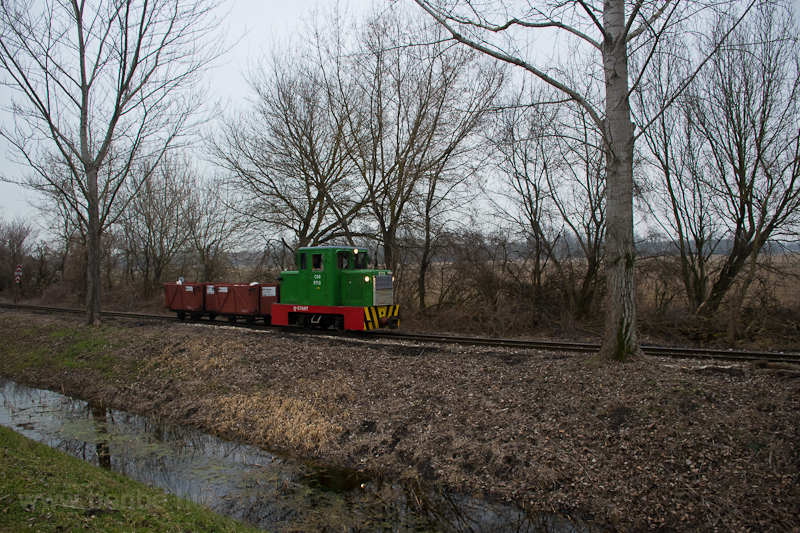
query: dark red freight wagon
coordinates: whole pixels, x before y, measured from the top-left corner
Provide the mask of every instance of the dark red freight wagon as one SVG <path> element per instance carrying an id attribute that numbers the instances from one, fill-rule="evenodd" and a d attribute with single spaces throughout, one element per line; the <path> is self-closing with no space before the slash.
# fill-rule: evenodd
<path id="1" fill-rule="evenodd" d="M 272 309 L 272 305 L 280 302 L 280 286 L 276 283 L 271 284 L 260 284 L 260 313 L 265 323 L 270 325 L 271 321 Z"/>
<path id="2" fill-rule="evenodd" d="M 207 283 L 205 286 L 205 308 L 209 315 L 209 319 L 213 321 L 219 313 L 220 303 L 218 296 L 218 284 L 212 283 Z"/>
<path id="3" fill-rule="evenodd" d="M 205 284 L 194 282 L 170 282 L 165 284 L 165 306 L 172 311 L 176 312 L 178 319 L 185 319 L 188 315 L 192 318 L 197 319 L 204 314 L 205 310 L 204 301 L 204 294 Z"/>
<path id="4" fill-rule="evenodd" d="M 260 313 L 260 286 L 256 283 L 250 284 L 218 283 L 213 285 L 209 284 L 206 291 L 206 303 L 213 308 L 214 314 L 225 316 L 229 322 L 235 322 L 238 315 L 244 317 L 247 323 L 252 323 Z M 210 291 L 213 286 L 213 293 Z"/>

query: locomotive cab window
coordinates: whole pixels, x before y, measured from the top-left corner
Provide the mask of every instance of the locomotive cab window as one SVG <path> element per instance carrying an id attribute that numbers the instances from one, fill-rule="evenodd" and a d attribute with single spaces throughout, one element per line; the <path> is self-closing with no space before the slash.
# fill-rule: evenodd
<path id="1" fill-rule="evenodd" d="M 355 255 L 354 258 L 355 269 L 367 269 L 368 265 L 367 266 L 368 259 L 367 254 L 362 252 Z"/>
<path id="2" fill-rule="evenodd" d="M 315 271 L 319 271 L 323 270 L 323 255 L 321 254 L 312 254 L 312 269 Z"/>
<path id="3" fill-rule="evenodd" d="M 298 255 L 299 270 L 306 270 L 307 268 L 307 255 L 304 253 L 302 253 Z"/>
<path id="4" fill-rule="evenodd" d="M 349 252 L 339 251 L 337 254 L 337 264 L 339 269 L 349 269 Z"/>

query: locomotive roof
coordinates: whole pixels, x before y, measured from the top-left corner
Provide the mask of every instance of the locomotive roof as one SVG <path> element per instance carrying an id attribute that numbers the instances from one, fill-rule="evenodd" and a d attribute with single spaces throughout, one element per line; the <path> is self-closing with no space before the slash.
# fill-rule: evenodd
<path id="1" fill-rule="evenodd" d="M 337 250 L 350 251 L 356 248 L 360 252 L 366 252 L 368 251 L 366 247 L 352 246 L 345 246 L 328 245 L 324 246 L 317 246 L 301 247 L 298 251 L 324 250 Z"/>

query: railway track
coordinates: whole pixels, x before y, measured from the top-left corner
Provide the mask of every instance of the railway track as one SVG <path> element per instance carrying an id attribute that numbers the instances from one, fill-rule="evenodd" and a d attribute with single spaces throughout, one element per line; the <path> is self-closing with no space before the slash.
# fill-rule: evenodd
<path id="1" fill-rule="evenodd" d="M 598 353 L 600 344 L 570 342 L 508 339 L 464 337 L 435 335 L 401 334 L 377 332 L 378 335 L 414 341 L 425 342 L 458 343 L 457 344 L 505 347 L 554 351 L 564 351 L 582 353 Z M 777 352 L 690 348 L 643 345 L 642 349 L 646 355 L 662 357 L 727 360 L 734 361 L 759 361 L 780 362 L 800 364 L 800 352 Z"/>
<path id="2" fill-rule="evenodd" d="M 555 351 L 591 354 L 599 351 L 600 344 L 553 341 L 489 338 L 407 333 L 396 331 L 372 331 L 367 334 L 372 337 L 386 338 L 408 342 L 458 344 L 465 345 Z M 690 348 L 643 345 L 642 349 L 646 355 L 662 357 L 734 361 L 744 362 L 753 361 L 767 361 L 773 363 L 786 363 L 800 365 L 800 351 L 782 352 Z M 19 309 L 40 312 L 49 312 L 83 314 L 85 310 L 70 308 L 0 303 L 0 307 Z M 159 315 L 125 312 L 103 311 L 102 316 L 173 321 L 178 320 L 170 315 Z M 363 338 L 365 334 L 358 332 L 343 333 L 339 332 L 315 330 L 300 330 L 296 328 L 279 327 L 286 331 L 326 334 L 352 338 Z M 278 327 L 265 325 L 247 325 L 246 327 L 257 329 Z M 216 322 L 202 321 L 207 324 L 231 325 L 225 322 Z M 246 326 L 240 322 L 236 325 Z"/>

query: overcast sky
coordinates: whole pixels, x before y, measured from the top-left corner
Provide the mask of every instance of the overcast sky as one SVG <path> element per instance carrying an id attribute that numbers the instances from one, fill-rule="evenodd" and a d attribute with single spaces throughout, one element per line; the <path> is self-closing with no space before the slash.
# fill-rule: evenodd
<path id="1" fill-rule="evenodd" d="M 216 97 L 231 106 L 241 105 L 247 91 L 243 75 L 249 65 L 270 50 L 271 43 L 285 39 L 302 40 L 300 19 L 317 6 L 317 0 L 221 0 L 220 13 L 228 13 L 222 23 L 228 26 L 230 42 L 237 42 L 220 66 L 210 73 L 209 82 Z M 9 220 L 18 214 L 30 216 L 34 214 L 24 198 L 31 193 L 15 185 L 0 182 L 0 219 Z M 6 144 L 0 140 L 0 174 L 12 178 L 18 178 L 23 170 L 9 162 Z M 365 11 L 371 4 L 373 0 L 339 0 L 340 5 L 348 5 L 350 13 Z M 795 13 L 800 13 L 800 0 L 792 0 L 796 6 Z M 332 5 L 332 0 L 318 0 L 326 7 Z M 0 97 L 7 97 L 8 92 L 2 92 Z M 3 115 L 0 119 L 9 120 Z"/>
<path id="2" fill-rule="evenodd" d="M 220 13 L 228 13 L 222 23 L 228 26 L 229 40 L 237 44 L 225 58 L 222 65 L 210 73 L 209 82 L 216 97 L 231 106 L 240 105 L 247 92 L 243 75 L 248 65 L 270 49 L 271 43 L 289 38 L 296 39 L 300 37 L 297 31 L 302 16 L 317 6 L 317 0 L 222 0 Z M 29 216 L 35 215 L 25 198 L 33 193 L 11 184 L 0 182 L 0 219 L 10 220 L 18 214 Z M 18 178 L 24 170 L 9 161 L 7 146 L 3 142 L 0 146 L 0 173 L 10 178 Z M 357 10 L 366 8 L 371 0 L 349 0 L 346 4 Z"/>

